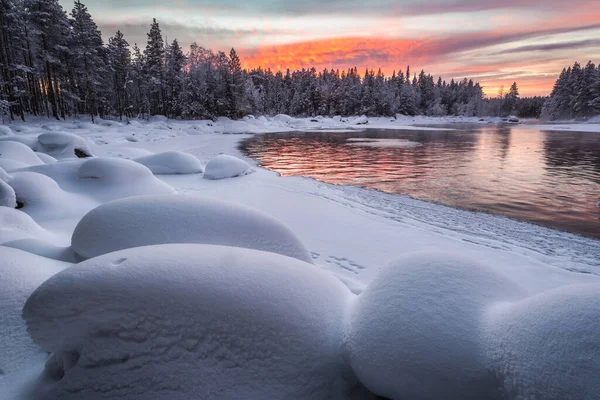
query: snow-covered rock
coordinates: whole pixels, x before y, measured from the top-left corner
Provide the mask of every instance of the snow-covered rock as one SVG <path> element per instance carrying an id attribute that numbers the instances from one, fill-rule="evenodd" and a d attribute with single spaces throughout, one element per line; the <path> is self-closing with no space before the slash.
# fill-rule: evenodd
<path id="1" fill-rule="evenodd" d="M 87 181 L 93 188 L 95 196 L 100 198 L 105 201 L 126 197 L 148 194 L 166 194 L 173 193 L 174 189 L 167 184 L 157 179 L 148 168 L 136 162 L 130 160 L 106 157 L 108 158 L 91 158 L 82 163 L 78 171 L 78 179 Z"/>
<path id="2" fill-rule="evenodd" d="M 287 124 L 291 123 L 294 119 L 294 118 L 288 115 L 284 114 L 279 114 L 274 117 L 273 116 L 273 121 L 277 122 L 281 124 Z"/>
<path id="3" fill-rule="evenodd" d="M 46 238 L 51 236 L 50 232 L 39 226 L 28 214 L 16 209 L 8 207 L 0 207 L 0 244 L 16 240 L 27 238 Z"/>
<path id="4" fill-rule="evenodd" d="M 308 263 L 312 263 L 311 255 L 292 231 L 272 216 L 257 210 L 230 202 L 185 195 L 168 195 L 164 196 L 142 196 L 123 199 L 102 205 L 85 215 L 74 230 L 71 243 L 75 252 L 86 259 L 126 248 L 169 243 L 193 243 L 232 246 L 272 252 L 299 259 Z"/>
<path id="5" fill-rule="evenodd" d="M 150 169 L 155 174 L 189 174 L 202 173 L 203 171 L 202 165 L 196 157 L 187 153 L 176 151 L 169 151 L 171 152 L 166 152 L 148 155 L 136 158 L 134 160 Z"/>
<path id="6" fill-rule="evenodd" d="M 16 370 L 33 355 L 43 353 L 38 346 L 34 345 L 26 331 L 25 323 L 21 317 L 21 310 L 30 294 L 43 282 L 54 274 L 70 265 L 30 254 L 20 250 L 0 246 L 0 364 L 0 369 L 4 374 L 8 374 Z"/>
<path id="7" fill-rule="evenodd" d="M 255 171 L 248 163 L 236 157 L 229 155 L 222 154 L 213 158 L 205 167 L 204 178 L 207 179 L 215 180 L 231 178 L 246 175 Z"/>
<path id="8" fill-rule="evenodd" d="M 13 208 L 17 207 L 16 196 L 14 189 L 7 183 L 4 180 L 0 179 L 0 207 L 9 207 Z"/>
<path id="9" fill-rule="evenodd" d="M 370 122 L 369 121 L 367 117 L 363 115 L 364 116 L 357 117 L 353 122 L 354 125 L 366 125 Z"/>
<path id="10" fill-rule="evenodd" d="M 15 161 L 25 166 L 29 166 L 43 164 L 43 163 L 40 159 L 31 148 L 24 144 L 20 142 L 10 140 L 8 141 L 0 141 L 0 160 L 10 160 Z"/>
<path id="11" fill-rule="evenodd" d="M 507 122 L 514 123 L 519 123 L 520 121 L 518 117 L 514 116 L 509 116 L 506 118 Z"/>
<path id="12" fill-rule="evenodd" d="M 79 136 L 73 134 L 61 132 L 46 132 L 39 135 L 37 139 L 39 143 L 36 150 L 43 152 L 59 159 L 70 158 L 82 158 L 91 157 L 92 153 L 86 141 Z"/>
<path id="13" fill-rule="evenodd" d="M 358 298 L 350 314 L 345 345 L 349 362 L 362 383 L 374 393 L 392 399 L 488 399 L 496 396 L 497 384 L 488 367 L 483 337 L 484 313 L 496 304 L 518 300 L 526 294 L 520 287 L 487 267 L 449 254 L 430 254 L 424 253 L 406 257 L 393 263 L 373 280 Z"/>
<path id="14" fill-rule="evenodd" d="M 59 273 L 41 285 L 29 298 L 23 310 L 29 333 L 37 344 L 53 354 L 46 366 L 45 377 L 52 383 L 38 387 L 37 399 L 102 399 L 107 398 L 187 400 L 191 398 L 230 399 L 339 399 L 354 382 L 345 381 L 340 345 L 344 311 L 351 295 L 341 282 L 319 268 L 294 259 L 267 252 L 221 246 L 178 244 L 128 249 L 91 259 Z"/>
<path id="15" fill-rule="evenodd" d="M 488 346 L 493 362 L 492 367 L 503 386 L 503 396 L 510 399 L 590 399 L 597 398 L 600 391 L 600 284 L 592 283 L 567 286 L 541 293 L 511 305 L 500 307 L 491 314 L 489 331 L 493 334 Z"/>

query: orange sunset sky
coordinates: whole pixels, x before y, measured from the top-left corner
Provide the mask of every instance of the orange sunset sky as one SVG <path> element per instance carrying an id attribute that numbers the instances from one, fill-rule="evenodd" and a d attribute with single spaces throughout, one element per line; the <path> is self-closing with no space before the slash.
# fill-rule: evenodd
<path id="1" fill-rule="evenodd" d="M 119 29 L 124 32 L 129 43 L 144 46 L 149 25 L 153 17 L 157 18 L 168 41 L 177 38 L 186 49 L 192 41 L 210 49 L 227 51 L 232 47 L 236 48 L 246 68 L 296 69 L 309 67 L 345 69 L 356 66 L 360 70 L 381 68 L 388 75 L 409 65 L 414 73 L 422 69 L 446 80 L 468 77 L 481 82 L 487 95 L 495 95 L 502 84 L 506 87 L 517 80 L 522 95 L 547 95 L 562 68 L 575 62 L 600 61 L 600 2 L 576 0 L 567 1 L 495 0 L 488 1 L 458 0 L 362 0 L 301 1 L 261 0 L 243 2 L 228 0 L 181 0 L 161 3 L 145 0 L 122 1 L 112 0 L 90 0 L 86 3 L 106 39 Z M 72 2 L 62 1 L 67 10 L 72 9 Z"/>

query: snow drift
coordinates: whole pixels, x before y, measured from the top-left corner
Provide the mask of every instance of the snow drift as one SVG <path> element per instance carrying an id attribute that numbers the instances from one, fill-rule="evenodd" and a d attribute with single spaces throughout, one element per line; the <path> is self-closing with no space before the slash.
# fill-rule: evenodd
<path id="1" fill-rule="evenodd" d="M 496 304 L 518 300 L 526 294 L 515 284 L 487 267 L 449 254 L 414 254 L 393 263 L 379 274 L 358 298 L 350 314 L 345 345 L 348 360 L 361 382 L 374 393 L 392 399 L 488 399 L 496 397 L 498 384 L 488 369 L 488 361 L 484 347 L 484 312 Z"/>
<path id="2" fill-rule="evenodd" d="M 89 258 L 127 248 L 158 244 L 177 243 L 194 243 L 233 246 L 277 253 L 312 263 L 311 255 L 293 233 L 277 219 L 263 212 L 244 206 L 229 202 L 184 195 L 165 195 L 163 196 L 143 196 L 124 199 L 102 205 L 85 215 L 74 230 L 71 241 L 72 247 L 76 253 L 85 258 Z"/>
<path id="3" fill-rule="evenodd" d="M 8 171 L 35 165 L 43 164 L 42 160 L 37 156 L 33 150 L 26 145 L 17 141 L 7 140 L 5 141 L 0 141 L 0 167 Z"/>
<path id="4" fill-rule="evenodd" d="M 99 399 L 108 398 L 188 400 L 192 398 L 230 399 L 244 398 L 253 399 L 337 399 L 355 383 L 344 381 L 340 346 L 343 314 L 350 294 L 341 282 L 317 267 L 272 253 L 221 246 L 178 244 L 128 249 L 91 259 L 59 273 L 41 285 L 29 298 L 23 310 L 28 329 L 35 342 L 53 354 L 47 364 L 44 378 L 53 383 L 40 388 L 36 399 Z"/>
<path id="5" fill-rule="evenodd" d="M 43 282 L 51 276 L 65 268 L 69 265 L 33 255 L 20 250 L 0 246 L 0 370 L 7 374 L 17 370 L 21 365 L 26 364 L 28 358 L 43 352 L 38 346 L 34 345 L 26 331 L 25 323 L 21 317 L 21 310 L 30 294 Z"/>
<path id="6" fill-rule="evenodd" d="M 492 365 L 503 388 L 503 395 L 510 399 L 590 399 L 597 398 L 600 392 L 600 380 L 598 375 L 600 370 L 600 284 L 592 283 L 567 286 L 551 290 L 528 298 L 514 304 L 498 308 L 491 313 L 488 327 L 491 337 L 488 347 L 493 361 Z"/>
<path id="7" fill-rule="evenodd" d="M 199 160 L 191 154 L 177 151 L 171 151 L 134 158 L 134 161 L 139 163 L 147 167 L 155 174 L 189 174 L 202 173 L 203 169 Z"/>
<path id="8" fill-rule="evenodd" d="M 85 139 L 73 134 L 60 132 L 46 132 L 38 136 L 38 144 L 36 150 L 50 155 L 57 159 L 72 158 L 84 158 L 91 157 L 92 153 Z"/>
<path id="9" fill-rule="evenodd" d="M 30 238 L 47 238 L 52 236 L 52 234 L 37 224 L 28 214 L 16 209 L 8 207 L 0 207 L 0 244 L 16 240 Z"/>
<path id="10" fill-rule="evenodd" d="M 0 179 L 0 206 L 5 207 L 9 207 L 13 208 L 17 207 L 16 196 L 14 189 L 7 183 L 4 180 Z"/>
<path id="11" fill-rule="evenodd" d="M 236 157 L 229 155 L 221 154 L 210 160 L 205 169 L 204 178 L 209 179 L 216 180 L 236 177 L 246 175 L 255 172 L 248 163 Z"/>

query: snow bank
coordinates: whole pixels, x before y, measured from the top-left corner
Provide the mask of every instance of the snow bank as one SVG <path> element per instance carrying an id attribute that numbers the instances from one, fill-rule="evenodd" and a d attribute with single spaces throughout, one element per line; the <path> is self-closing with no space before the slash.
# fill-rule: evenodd
<path id="1" fill-rule="evenodd" d="M 204 178 L 214 180 L 230 178 L 246 175 L 255 172 L 248 163 L 236 157 L 229 155 L 221 154 L 210 160 L 205 169 Z"/>
<path id="2" fill-rule="evenodd" d="M 11 175 L 6 172 L 3 168 L 0 168 L 0 180 L 7 182 L 11 177 Z"/>
<path id="3" fill-rule="evenodd" d="M 590 399 L 597 398 L 600 391 L 600 307 L 598 301 L 600 297 L 600 283 L 567 286 L 542 293 L 505 307 L 500 307 L 491 314 L 490 323 L 490 331 L 494 334 L 489 344 L 493 367 L 503 387 L 505 397 L 513 399 Z"/>
<path id="4" fill-rule="evenodd" d="M 350 294 L 338 280 L 315 266 L 275 254 L 231 247 L 181 244 L 129 249 L 91 259 L 59 273 L 41 285 L 29 298 L 23 310 L 28 329 L 35 342 L 53 354 L 46 367 L 45 377 L 53 383 L 42 388 L 36 399 L 109 398 L 186 400 L 192 398 L 230 399 L 244 398 L 253 399 L 337 399 L 352 382 L 344 382 L 340 345 L 343 313 Z"/>
<path id="5" fill-rule="evenodd" d="M 43 163 L 33 150 L 26 145 L 20 142 L 9 140 L 7 141 L 0 141 L 0 160 L 7 160 L 12 161 L 24 166 L 25 167 L 33 165 L 38 165 Z M 13 168 L 3 168 L 6 169 L 15 169 Z"/>
<path id="6" fill-rule="evenodd" d="M 203 169 L 199 160 L 191 154 L 177 151 L 171 151 L 134 158 L 134 161 L 139 163 L 147 167 L 155 174 L 189 174 L 202 173 Z"/>
<path id="7" fill-rule="evenodd" d="M 5 180 L 0 179 L 0 207 L 9 207 L 13 208 L 17 207 L 16 196 L 13 188 L 4 181 Z"/>
<path id="8" fill-rule="evenodd" d="M 86 141 L 79 136 L 73 134 L 60 132 L 48 132 L 40 135 L 37 137 L 39 143 L 36 150 L 41 151 L 54 157 L 59 159 L 70 158 L 82 158 L 91 157 L 92 153 Z"/>
<path id="9" fill-rule="evenodd" d="M 89 258 L 127 248 L 158 244 L 177 243 L 193 243 L 232 246 L 259 250 L 276 253 L 299 259 L 308 263 L 312 263 L 311 255 L 293 233 L 278 220 L 263 212 L 230 202 L 183 195 L 167 195 L 165 196 L 143 196 L 124 199 L 102 205 L 84 216 L 75 229 L 72 238 L 72 247 L 76 253 L 85 258 Z"/>
<path id="10" fill-rule="evenodd" d="M 483 316 L 487 309 L 498 303 L 517 300 L 526 294 L 517 285 L 485 266 L 448 254 L 425 254 L 411 255 L 393 263 L 373 280 L 358 298 L 350 314 L 345 346 L 350 363 L 361 382 L 374 393 L 392 399 L 483 399 L 494 398 L 497 385 L 487 368 L 488 362 L 483 346 Z"/>
<path id="11" fill-rule="evenodd" d="M 38 346 L 34 345 L 26 331 L 25 323 L 21 317 L 21 310 L 30 294 L 43 282 L 54 274 L 65 268 L 69 265 L 33 255 L 20 250 L 0 246 L 0 369 L 5 374 L 9 374 L 18 369 L 22 365 L 27 363 L 27 359 L 36 354 L 43 353 Z"/>
<path id="12" fill-rule="evenodd" d="M 92 158 L 82 163 L 78 171 L 78 179 L 88 181 L 95 188 L 90 188 L 96 197 L 100 197 L 105 201 L 126 197 L 148 194 L 169 194 L 174 192 L 173 188 L 167 184 L 157 179 L 148 168 L 136 162 L 130 160 L 114 158 Z"/>
<path id="13" fill-rule="evenodd" d="M 16 209 L 8 207 L 0 207 L 0 244 L 16 240 L 27 238 L 45 238 L 53 236 L 48 231 L 38 225 L 28 214 Z"/>

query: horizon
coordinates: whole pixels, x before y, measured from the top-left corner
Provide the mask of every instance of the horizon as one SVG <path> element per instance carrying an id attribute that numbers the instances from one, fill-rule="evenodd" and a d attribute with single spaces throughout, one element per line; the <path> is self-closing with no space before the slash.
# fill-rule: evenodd
<path id="1" fill-rule="evenodd" d="M 356 1 L 346 2 L 334 1 L 318 7 L 315 2 L 292 3 L 281 0 L 264 0 L 250 6 L 229 1 L 206 1 L 201 5 L 194 1 L 178 0 L 175 7 L 155 6 L 146 0 L 138 0 L 125 4 L 111 0 L 91 0 L 85 3 L 97 23 L 105 41 L 120 29 L 130 44 L 136 43 L 143 48 L 153 17 L 159 22 L 164 37 L 171 41 L 176 38 L 186 51 L 192 42 L 216 51 L 227 51 L 233 47 L 239 53 L 244 69 L 262 68 L 281 71 L 314 67 L 321 72 L 324 68 L 344 70 L 355 67 L 362 73 L 366 69 L 382 70 L 389 77 L 393 71 L 405 70 L 408 64 L 415 73 L 421 70 L 448 81 L 468 78 L 481 83 L 486 96 L 495 97 L 501 85 L 506 89 L 516 80 L 522 96 L 548 96 L 561 70 L 577 61 L 583 64 L 600 59 L 600 5 L 586 5 L 586 12 L 579 12 L 571 1 L 568 6 L 553 0 L 540 7 L 533 2 L 500 1 L 484 4 L 474 3 L 468 0 L 442 1 L 421 5 L 415 1 L 404 1 L 399 5 L 387 0 L 376 0 L 377 6 L 366 6 Z M 67 13 L 72 9 L 72 1 L 60 0 Z"/>

